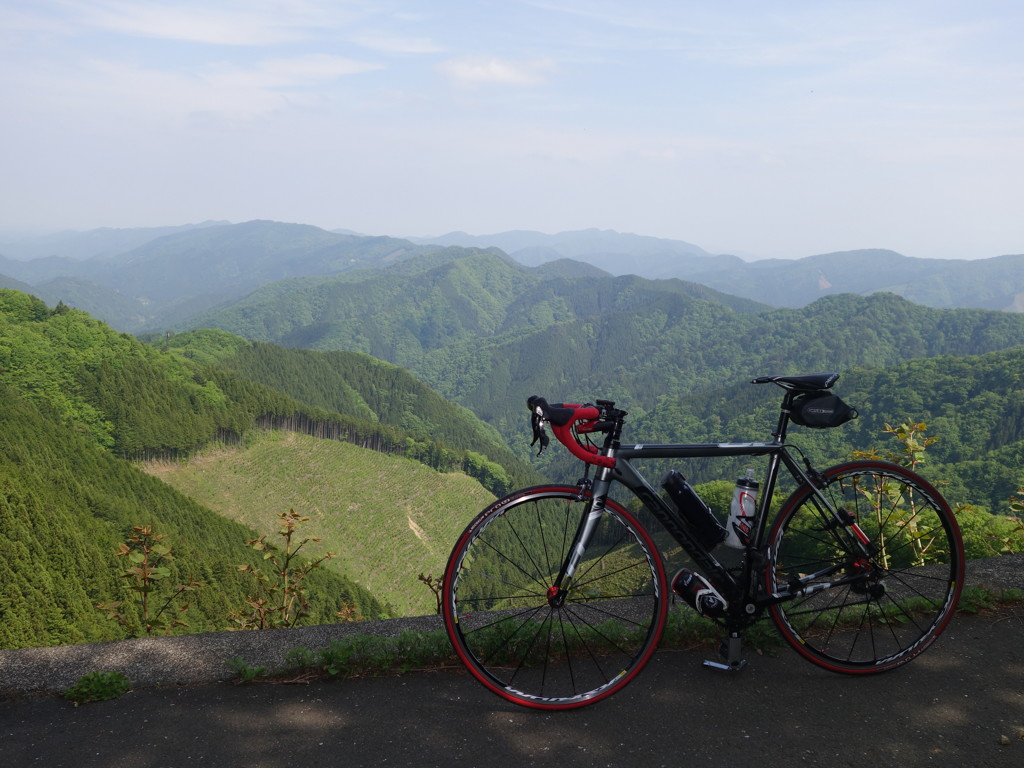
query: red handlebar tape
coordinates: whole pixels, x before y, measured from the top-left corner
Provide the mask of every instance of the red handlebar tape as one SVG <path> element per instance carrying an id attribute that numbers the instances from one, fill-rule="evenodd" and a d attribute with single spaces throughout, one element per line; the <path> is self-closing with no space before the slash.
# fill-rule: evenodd
<path id="1" fill-rule="evenodd" d="M 603 467 L 614 467 L 616 458 L 597 454 L 598 450 L 596 446 L 582 444 L 577 441 L 572 432 L 572 425 L 578 421 L 597 421 L 601 415 L 599 409 L 593 406 L 582 406 L 563 403 L 562 407 L 575 409 L 572 417 L 568 422 L 561 426 L 550 424 L 553 434 L 572 454 L 584 462 Z"/>

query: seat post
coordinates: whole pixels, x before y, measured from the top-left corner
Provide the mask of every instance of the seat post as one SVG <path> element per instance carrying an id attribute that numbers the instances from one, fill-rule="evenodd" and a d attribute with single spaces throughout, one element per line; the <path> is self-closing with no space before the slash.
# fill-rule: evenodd
<path id="1" fill-rule="evenodd" d="M 773 436 L 778 443 L 784 443 L 787 432 L 790 417 L 790 410 L 793 399 L 797 393 L 793 390 L 786 389 L 780 409 L 779 419 Z"/>

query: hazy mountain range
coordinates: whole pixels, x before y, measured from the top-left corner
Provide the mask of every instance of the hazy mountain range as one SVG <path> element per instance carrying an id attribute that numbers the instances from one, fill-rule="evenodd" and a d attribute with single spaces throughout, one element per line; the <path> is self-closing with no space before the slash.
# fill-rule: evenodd
<path id="1" fill-rule="evenodd" d="M 633 274 L 652 279 L 676 278 L 702 284 L 717 291 L 778 307 L 800 307 L 829 294 L 891 292 L 920 304 L 940 308 L 968 307 L 1009 311 L 1024 310 L 1024 254 L 973 260 L 914 259 L 886 250 L 847 251 L 787 260 L 745 261 L 736 256 L 711 254 L 692 243 L 594 229 L 553 235 L 519 230 L 480 237 L 455 232 L 431 239 L 360 236 L 346 231 L 329 231 L 308 225 L 253 221 L 240 224 L 214 222 L 178 227 L 70 232 L 42 237 L 0 240 L 0 286 L 31 292 L 52 305 L 59 301 L 85 310 L 123 331 L 135 332 L 182 325 L 199 314 L 238 300 L 260 287 L 285 279 L 330 276 L 361 269 L 378 269 L 450 247 L 499 249 L 522 265 L 568 274 Z"/>
<path id="2" fill-rule="evenodd" d="M 939 441 L 928 448 L 925 475 L 936 480 L 957 510 L 973 557 L 1016 545 L 1008 500 L 1024 493 L 1024 312 L 1020 310 L 1024 255 L 961 262 L 911 259 L 886 251 L 862 251 L 750 263 L 684 243 L 594 230 L 552 236 L 520 232 L 462 241 L 454 234 L 428 242 L 334 232 L 304 225 L 255 221 L 127 232 L 103 230 L 54 238 L 0 258 L 0 308 L 1 474 L 8 483 L 0 512 L 15 527 L 0 532 L 0 582 L 10 585 L 0 646 L 116 639 L 118 630 L 93 607 L 118 595 L 119 579 L 109 561 L 129 527 L 152 520 L 181 549 L 173 567 L 212 586 L 196 599 L 194 630 L 218 629 L 247 593 L 237 571 L 253 533 L 219 520 L 211 509 L 270 535 L 284 506 L 314 512 L 314 534 L 337 543 L 339 574 L 325 573 L 314 621 L 333 621 L 339 605 L 371 617 L 388 609 L 431 610 L 433 597 L 415 576 L 441 568 L 455 533 L 489 497 L 543 477 L 575 480 L 580 468 L 562 450 L 533 457 L 524 402 L 529 393 L 573 401 L 609 397 L 630 411 L 627 437 L 655 441 L 742 441 L 766 437 L 777 416 L 778 391 L 748 384 L 755 374 L 841 371 L 839 391 L 862 415 L 841 430 L 802 430 L 792 438 L 821 463 L 848 459 L 855 450 L 897 450 L 884 425 L 922 422 Z M 744 466 L 690 462 L 685 470 L 694 482 L 730 485 Z M 215 444 L 217 464 L 197 462 L 188 478 L 181 460 Z M 174 458 L 156 469 L 167 483 L 143 476 L 133 461 Z M 386 563 L 390 569 L 368 577 L 369 563 Z M 418 603 L 396 597 L 421 590 Z"/>

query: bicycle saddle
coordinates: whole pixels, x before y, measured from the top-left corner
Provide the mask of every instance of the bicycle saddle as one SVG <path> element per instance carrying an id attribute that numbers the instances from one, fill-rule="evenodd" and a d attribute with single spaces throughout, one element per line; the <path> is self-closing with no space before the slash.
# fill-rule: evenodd
<path id="1" fill-rule="evenodd" d="M 766 376 L 755 378 L 750 382 L 755 384 L 774 383 L 786 389 L 801 391 L 812 391 L 830 389 L 839 378 L 839 373 L 819 373 L 815 374 L 788 376 Z"/>

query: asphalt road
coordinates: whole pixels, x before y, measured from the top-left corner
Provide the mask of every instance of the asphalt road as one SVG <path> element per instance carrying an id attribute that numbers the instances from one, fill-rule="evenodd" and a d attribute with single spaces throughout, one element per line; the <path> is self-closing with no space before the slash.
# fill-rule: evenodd
<path id="1" fill-rule="evenodd" d="M 559 713 L 534 712 L 497 698 L 459 669 L 301 685 L 216 683 L 231 676 L 225 661 L 239 655 L 249 663 L 273 665 L 298 644 L 315 649 L 356 630 L 389 636 L 407 629 L 439 629 L 438 617 L 260 632 L 217 633 L 65 647 L 0 651 L 0 768 L 139 768 L 192 765 L 243 768 L 326 766 L 496 766 L 620 767 L 701 766 L 788 768 L 797 765 L 838 767 L 1024 766 L 1024 606 L 1018 605 L 993 615 L 958 615 L 937 642 L 915 661 L 893 672 L 869 677 L 840 676 L 817 668 L 783 645 L 766 656 L 751 656 L 749 666 L 737 674 L 702 667 L 703 651 L 660 651 L 625 691 L 590 707 Z M 118 699 L 75 707 L 55 695 L 89 670 L 122 670 L 136 688 Z M 1024 589 L 1024 554 L 968 562 L 967 584 Z"/>
<path id="2" fill-rule="evenodd" d="M 634 683 L 611 699 L 571 712 L 541 713 L 506 703 L 457 670 L 298 685 L 224 683 L 135 690 L 115 700 L 74 707 L 55 696 L 37 694 L 0 702 L 0 766 L 69 768 L 207 765 L 249 768 L 287 766 L 675 766 L 688 765 L 772 768 L 797 766 L 1013 766 L 1024 766 L 1024 608 L 993 616 L 958 616 L 934 647 L 903 669 L 870 678 L 839 676 L 817 668 L 783 646 L 768 656 L 755 656 L 740 674 L 704 669 L 700 652 L 659 652 Z"/>

